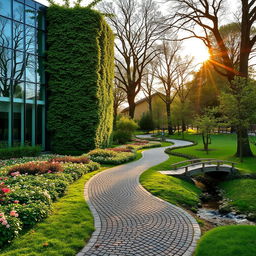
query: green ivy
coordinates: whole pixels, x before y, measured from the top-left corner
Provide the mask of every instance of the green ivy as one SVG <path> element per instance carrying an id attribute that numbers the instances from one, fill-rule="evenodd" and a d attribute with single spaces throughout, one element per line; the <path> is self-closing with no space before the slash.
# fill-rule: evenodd
<path id="1" fill-rule="evenodd" d="M 114 74 L 114 36 L 110 28 L 100 13 L 92 9 L 78 6 L 73 8 L 68 8 L 61 6 L 53 5 L 48 8 L 47 15 L 48 31 L 47 42 L 48 46 L 47 61 L 47 70 L 49 74 L 49 91 L 48 128 L 50 132 L 51 149 L 55 152 L 65 154 L 80 154 L 96 147 L 105 147 L 109 145 L 112 131 L 113 115 L 113 101 L 112 86 Z"/>

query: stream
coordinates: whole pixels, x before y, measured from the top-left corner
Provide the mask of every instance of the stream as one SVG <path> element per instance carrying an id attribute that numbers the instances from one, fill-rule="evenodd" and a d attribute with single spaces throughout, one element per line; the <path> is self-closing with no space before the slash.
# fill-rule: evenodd
<path id="1" fill-rule="evenodd" d="M 203 190 L 203 195 L 201 198 L 202 203 L 202 207 L 198 209 L 197 215 L 198 217 L 207 221 L 217 226 L 221 226 L 228 225 L 237 224 L 256 225 L 256 223 L 248 220 L 244 214 L 237 214 L 236 212 L 220 213 L 219 208 L 223 199 L 217 187 L 219 180 L 213 179 L 208 177 L 204 177 L 200 176 L 201 177 L 194 178 L 193 180 L 196 186 Z"/>

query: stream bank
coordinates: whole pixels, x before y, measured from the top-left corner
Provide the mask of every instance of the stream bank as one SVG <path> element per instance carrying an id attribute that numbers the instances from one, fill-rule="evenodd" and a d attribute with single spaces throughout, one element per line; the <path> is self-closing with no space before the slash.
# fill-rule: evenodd
<path id="1" fill-rule="evenodd" d="M 204 176 L 198 176 L 193 178 L 194 184 L 202 190 L 201 203 L 196 214 L 198 218 L 205 220 L 214 226 L 221 226 L 239 224 L 252 225 L 256 225 L 256 222 L 248 220 L 247 215 L 239 213 L 238 211 L 231 207 L 227 199 L 223 197 L 223 191 L 218 187 L 219 183 L 225 180 L 225 177 L 218 178 L 206 175 Z"/>

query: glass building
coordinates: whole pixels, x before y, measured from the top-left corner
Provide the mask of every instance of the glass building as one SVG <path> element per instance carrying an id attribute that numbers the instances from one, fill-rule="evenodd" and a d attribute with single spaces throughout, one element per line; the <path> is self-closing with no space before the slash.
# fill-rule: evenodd
<path id="1" fill-rule="evenodd" d="M 30 0 L 0 0 L 0 97 L 0 147 L 27 145 L 41 145 L 44 150 L 45 146 L 45 98 L 46 94 L 45 87 L 45 75 L 43 66 L 45 49 L 45 6 Z"/>

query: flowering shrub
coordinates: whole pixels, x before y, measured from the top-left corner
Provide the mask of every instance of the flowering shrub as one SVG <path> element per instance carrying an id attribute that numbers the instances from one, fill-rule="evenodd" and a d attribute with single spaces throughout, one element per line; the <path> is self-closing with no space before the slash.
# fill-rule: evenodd
<path id="1" fill-rule="evenodd" d="M 95 149 L 97 150 L 90 151 L 88 154 L 91 160 L 98 163 L 103 164 L 115 164 L 115 165 L 124 163 L 135 159 L 136 157 L 136 152 L 116 152 L 112 150 L 106 149 Z"/>
<path id="2" fill-rule="evenodd" d="M 127 146 L 127 148 L 135 150 L 138 150 L 147 148 L 160 147 L 161 145 L 161 143 L 159 142 L 156 142 L 152 143 L 146 143 L 148 144 L 142 143 L 137 143 L 129 144 L 125 145 Z"/>
<path id="3" fill-rule="evenodd" d="M 22 224 L 20 220 L 18 219 L 18 215 L 16 211 L 12 211 L 8 213 L 10 214 L 6 214 L 0 209 L 0 247 L 1 247 L 16 237 L 17 237 L 22 228 Z"/>
<path id="4" fill-rule="evenodd" d="M 69 184 L 73 182 L 84 174 L 96 170 L 100 167 L 98 163 L 94 163 L 84 156 L 80 158 L 87 162 L 87 164 L 79 163 L 65 163 L 48 161 L 50 157 L 44 161 L 37 162 L 33 161 L 17 164 L 18 161 L 15 160 L 15 165 L 5 167 L 1 169 L 0 176 L 0 244 L 0 248 L 5 245 L 18 235 L 23 228 L 30 227 L 46 218 L 50 212 L 53 200 L 54 201 L 64 194 Z"/>
<path id="5" fill-rule="evenodd" d="M 9 187 L 8 188 L 4 182 L 1 182 L 0 185 L 0 203 L 5 201 L 7 194 L 11 192 L 11 189 Z"/>
<path id="6" fill-rule="evenodd" d="M 60 163 L 50 162 L 42 161 L 44 162 L 30 162 L 22 164 L 16 165 L 10 168 L 8 174 L 12 176 L 18 176 L 21 174 L 29 174 L 34 175 L 39 174 L 50 173 L 54 173 L 63 171 L 63 169 Z"/>
<path id="7" fill-rule="evenodd" d="M 77 163 L 88 164 L 89 162 L 89 158 L 85 156 L 74 157 L 70 156 L 64 156 L 62 157 L 56 157 L 49 160 L 49 162 L 53 162 L 68 163 Z"/>
<path id="8" fill-rule="evenodd" d="M 122 147 L 124 148 L 119 147 L 121 148 L 109 148 L 105 149 L 108 150 L 118 152 L 132 152 L 132 150 L 127 148 Z"/>
<path id="9" fill-rule="evenodd" d="M 20 217 L 19 218 L 23 224 L 23 226 L 27 226 L 25 227 L 31 226 L 41 221 L 49 215 L 50 210 L 49 206 L 41 202 L 34 202 L 36 203 L 24 204 L 10 204 L 2 208 L 5 213 L 10 213 L 10 216 Z"/>
<path id="10" fill-rule="evenodd" d="M 92 158 L 93 157 L 114 157 L 118 155 L 118 153 L 113 151 L 114 150 L 102 149 L 97 149 L 90 151 L 88 154 L 88 155 L 90 158 L 91 160 Z"/>

